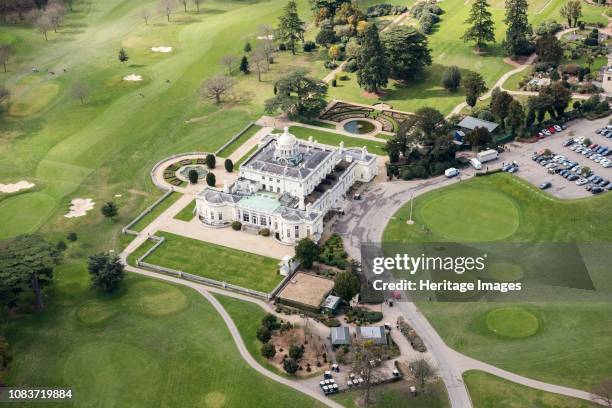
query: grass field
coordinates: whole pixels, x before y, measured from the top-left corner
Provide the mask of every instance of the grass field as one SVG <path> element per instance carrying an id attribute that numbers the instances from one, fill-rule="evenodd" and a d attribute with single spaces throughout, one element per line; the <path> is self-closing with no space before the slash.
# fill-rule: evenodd
<path id="1" fill-rule="evenodd" d="M 157 406 L 190 407 L 298 406 L 309 407 L 320 406 L 309 398 L 262 376 L 248 366 L 240 356 L 225 324 L 209 303 L 193 290 L 131 275 L 117 293 L 106 295 L 89 289 L 81 270 L 71 267 L 60 270 L 54 295 L 59 298 L 59 292 L 67 292 L 71 295 L 49 305 L 46 312 L 21 318 L 18 322 L 9 322 L 6 333 L 13 350 L 14 359 L 8 378 L 8 384 L 27 386 L 72 387 L 75 397 L 74 406 L 120 406 L 143 407 Z M 59 407 L 63 404 L 46 404 Z"/>
<path id="2" fill-rule="evenodd" d="M 167 197 L 160 203 L 150 212 L 133 225 L 131 229 L 135 231 L 140 231 L 143 229 L 158 217 L 181 197 L 181 194 L 174 192 Z"/>
<path id="3" fill-rule="evenodd" d="M 343 135 L 331 132 L 302 127 L 294 126 L 290 128 L 290 132 L 298 138 L 301 139 L 306 140 L 311 136 L 317 141 L 321 143 L 337 147 L 343 140 L 346 148 L 352 147 L 359 148 L 366 146 L 369 152 L 380 155 L 385 155 L 385 152 L 381 149 L 385 146 L 385 142 L 380 142 Z"/>
<path id="4" fill-rule="evenodd" d="M 277 270 L 278 260 L 261 256 L 184 237 L 165 232 L 158 232 L 157 235 L 165 237 L 166 241 L 146 258 L 146 262 L 167 267 L 200 276 L 264 292 L 270 292 L 282 279 Z"/>
<path id="5" fill-rule="evenodd" d="M 251 125 L 248 130 L 241 134 L 239 138 L 237 139 L 224 149 L 220 151 L 218 155 L 221 157 L 227 158 L 244 143 L 252 137 L 256 133 L 262 128 L 256 125 Z"/>
<path id="6" fill-rule="evenodd" d="M 597 407 L 598 405 L 582 400 L 563 396 L 556 394 L 544 392 L 520 385 L 480 371 L 468 371 L 463 374 L 464 380 L 468 388 L 471 399 L 475 407 L 482 408 L 520 408 L 524 407 L 541 408 L 549 407 L 562 408 L 576 408 Z"/>
<path id="7" fill-rule="evenodd" d="M 372 408 L 391 408 L 398 407 L 409 408 L 414 407 L 441 408 L 450 406 L 443 383 L 441 381 L 433 384 L 428 394 L 420 394 L 416 397 L 411 395 L 409 389 L 410 384 L 406 381 L 401 380 L 396 382 L 373 387 L 371 391 L 372 402 L 368 405 Z M 363 406 L 360 400 L 363 394 L 358 391 L 354 391 L 333 395 L 333 399 L 347 408 L 358 408 Z"/>
<path id="8" fill-rule="evenodd" d="M 456 350 L 508 370 L 533 378 L 587 390 L 612 371 L 612 363 L 600 356 L 612 354 L 612 343 L 605 340 L 612 336 L 612 303 L 595 303 L 585 294 L 582 302 L 510 304 L 490 303 L 419 303 L 420 308 L 447 343 Z M 610 242 L 611 220 L 606 216 L 612 206 L 612 195 L 569 201 L 556 199 L 520 179 L 507 174 L 496 174 L 490 176 L 473 178 L 426 194 L 415 199 L 413 217 L 415 224 L 411 226 L 406 225 L 410 209 L 408 204 L 399 210 L 387 226 L 384 235 L 384 242 L 422 242 L 469 241 L 474 239 L 473 231 L 461 221 L 448 220 L 449 225 L 439 225 L 435 228 L 429 224 L 433 219 L 427 209 L 428 203 L 454 198 L 453 205 L 437 207 L 440 220 L 457 211 L 463 217 L 469 216 L 469 223 L 483 229 L 490 240 L 503 235 L 506 242 Z M 609 268 L 588 269 L 599 288 L 611 289 Z M 460 201 L 468 191 L 472 197 L 483 197 L 480 203 Z M 499 234 L 497 227 L 490 227 L 491 222 L 512 227 Z M 489 202 L 502 195 L 501 204 L 490 207 Z M 466 214 L 465 205 L 477 206 L 477 211 Z M 589 255 L 584 258 L 589 266 Z"/>

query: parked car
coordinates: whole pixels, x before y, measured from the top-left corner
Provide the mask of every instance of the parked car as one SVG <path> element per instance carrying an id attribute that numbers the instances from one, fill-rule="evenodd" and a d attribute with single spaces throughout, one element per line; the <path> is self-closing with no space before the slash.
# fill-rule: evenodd
<path id="1" fill-rule="evenodd" d="M 544 182 L 539 185 L 540 190 L 541 189 L 544 190 L 549 188 L 553 185 L 552 184 L 551 182 Z"/>
<path id="2" fill-rule="evenodd" d="M 553 126 L 554 128 L 557 132 L 561 132 L 563 129 L 562 127 L 558 125 L 555 125 Z"/>
<path id="3" fill-rule="evenodd" d="M 604 191 L 605 190 L 601 187 L 594 187 L 589 191 L 593 194 L 598 194 Z"/>
<path id="4" fill-rule="evenodd" d="M 584 185 L 588 183 L 588 180 L 584 178 L 581 178 L 575 182 L 576 184 L 576 185 L 580 186 Z"/>

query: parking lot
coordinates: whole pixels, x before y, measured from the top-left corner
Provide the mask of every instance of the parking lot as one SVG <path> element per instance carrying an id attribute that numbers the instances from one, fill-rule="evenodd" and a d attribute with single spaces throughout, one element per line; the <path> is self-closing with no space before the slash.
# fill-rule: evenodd
<path id="1" fill-rule="evenodd" d="M 570 181 L 557 174 L 549 174 L 548 169 L 532 160 L 532 154 L 548 149 L 554 154 L 564 156 L 569 160 L 577 162 L 581 167 L 589 167 L 594 174 L 608 180 L 612 181 L 612 167 L 606 168 L 599 164 L 574 151 L 570 150 L 570 146 L 564 147 L 562 143 L 571 137 L 576 138 L 582 136 L 589 139 L 592 143 L 612 149 L 612 139 L 594 132 L 598 129 L 603 128 L 609 123 L 610 117 L 594 120 L 596 121 L 580 120 L 569 122 L 566 130 L 544 138 L 535 143 L 521 143 L 513 142 L 507 145 L 509 150 L 501 154 L 499 159 L 483 164 L 490 169 L 499 168 L 506 164 L 516 161 L 519 165 L 519 171 L 514 174 L 537 186 L 545 182 L 550 182 L 552 186 L 545 191 L 560 198 L 577 198 L 593 196 L 590 192 L 585 189 L 586 184 L 582 186 L 577 185 L 574 181 Z M 612 192 L 605 189 L 603 194 L 608 194 Z M 612 158 L 611 154 L 608 158 Z"/>

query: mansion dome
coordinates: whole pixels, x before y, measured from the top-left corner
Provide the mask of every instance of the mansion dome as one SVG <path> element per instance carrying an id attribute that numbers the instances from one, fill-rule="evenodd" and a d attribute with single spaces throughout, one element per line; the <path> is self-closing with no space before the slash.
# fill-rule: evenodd
<path id="1" fill-rule="evenodd" d="M 276 141 L 274 155 L 274 161 L 280 164 L 289 165 L 297 165 L 301 160 L 301 155 L 299 149 L 299 143 L 295 136 L 289 133 L 288 127 L 285 127 L 283 133 Z"/>

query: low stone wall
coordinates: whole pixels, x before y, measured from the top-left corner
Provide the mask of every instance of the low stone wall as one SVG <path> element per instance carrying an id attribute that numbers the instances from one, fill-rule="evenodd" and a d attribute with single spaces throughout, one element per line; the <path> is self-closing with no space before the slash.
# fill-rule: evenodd
<path id="1" fill-rule="evenodd" d="M 141 220 L 141 219 L 152 211 L 162 202 L 174 192 L 172 188 L 168 190 L 158 199 L 137 216 L 124 227 L 122 229 L 122 234 L 137 235 L 140 233 L 137 231 L 131 230 L 131 226 L 132 227 Z"/>
<path id="2" fill-rule="evenodd" d="M 240 138 L 243 134 L 251 128 L 255 124 L 252 120 L 249 124 L 235 135 L 227 142 L 218 149 L 215 151 L 215 155 L 218 155 L 225 149 Z"/>

